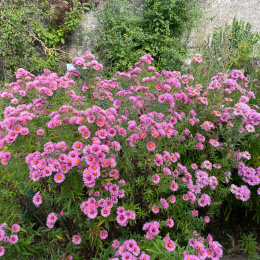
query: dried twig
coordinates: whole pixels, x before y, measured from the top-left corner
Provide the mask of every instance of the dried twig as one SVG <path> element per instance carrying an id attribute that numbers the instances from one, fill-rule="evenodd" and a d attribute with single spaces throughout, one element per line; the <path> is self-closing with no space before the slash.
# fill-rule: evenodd
<path id="1" fill-rule="evenodd" d="M 41 43 L 41 44 L 44 49 L 45 54 L 47 53 L 51 53 L 53 51 L 57 51 L 62 53 L 66 55 L 68 55 L 68 53 L 60 49 L 56 48 L 49 48 L 45 45 L 43 41 L 37 37 L 30 31 L 29 30 L 29 35 L 31 36 L 36 40 Z"/>

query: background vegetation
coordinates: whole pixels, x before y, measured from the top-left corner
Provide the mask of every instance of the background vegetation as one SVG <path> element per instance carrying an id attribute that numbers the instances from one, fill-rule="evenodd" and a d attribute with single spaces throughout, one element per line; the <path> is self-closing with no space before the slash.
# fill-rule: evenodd
<path id="1" fill-rule="evenodd" d="M 99 21 L 99 25 L 93 36 L 95 39 L 95 46 L 93 51 L 103 58 L 103 63 L 109 68 L 112 74 L 117 70 L 123 71 L 134 64 L 138 58 L 146 53 L 151 54 L 155 60 L 155 66 L 159 69 L 180 69 L 184 58 L 187 57 L 188 49 L 187 47 L 189 34 L 194 27 L 195 23 L 200 17 L 200 12 L 198 8 L 198 0 L 185 1 L 183 0 L 169 0 L 165 1 L 145 0 L 142 6 L 138 1 L 116 0 L 109 0 L 105 2 L 105 7 L 97 15 Z"/>
<path id="2" fill-rule="evenodd" d="M 253 77 L 257 77 L 257 73 L 260 67 L 260 36 L 258 32 L 253 32 L 251 23 L 234 18 L 234 19 L 231 25 L 227 25 L 219 28 L 215 28 L 212 34 L 207 37 L 207 40 L 201 42 L 196 46 L 194 51 L 201 53 L 205 62 L 209 68 L 208 68 L 213 74 L 217 71 L 221 71 L 226 72 L 235 69 L 242 70 L 246 76 Z"/>
<path id="3" fill-rule="evenodd" d="M 60 0 L 41 0 L 35 1 L 12 0 L 8 1 L 1 1 L 0 6 L 0 82 L 13 77 L 15 71 L 21 67 L 25 68 L 36 74 L 41 72 L 46 68 L 57 71 L 64 74 L 65 66 L 65 62 L 68 61 L 68 54 L 65 50 L 65 42 L 72 31 L 75 30 L 81 19 L 84 12 L 89 9 L 90 1 L 78 0 L 70 0 L 66 1 Z"/>

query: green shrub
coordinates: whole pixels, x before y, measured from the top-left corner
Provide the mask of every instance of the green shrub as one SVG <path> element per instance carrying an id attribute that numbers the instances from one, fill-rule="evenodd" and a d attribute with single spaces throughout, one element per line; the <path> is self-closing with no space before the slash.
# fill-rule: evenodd
<path id="1" fill-rule="evenodd" d="M 241 244 L 241 245 L 245 252 L 246 253 L 248 254 L 250 260 L 255 260 L 260 259 L 260 257 L 257 252 L 257 243 L 256 239 L 251 232 L 249 235 L 244 234 L 241 236 L 241 240 L 239 241 Z"/>
<path id="2" fill-rule="evenodd" d="M 254 199 L 260 191 L 257 187 L 260 182 L 260 167 L 249 169 L 250 157 L 241 143 L 259 137 L 260 114 L 254 104 L 253 94 L 247 87 L 247 79 L 241 71 L 233 70 L 229 75 L 219 74 L 201 84 L 200 75 L 194 76 L 205 67 L 199 54 L 194 57 L 194 75 L 164 70 L 160 73 L 152 66 L 153 59 L 149 54 L 141 57 L 135 68 L 125 72 L 118 72 L 112 80 L 101 79 L 103 67 L 89 51 L 80 57 L 75 57 L 72 62 L 77 70 L 70 70 L 62 77 L 46 69 L 42 75 L 35 77 L 23 69 L 19 69 L 16 74 L 16 81 L 6 85 L 0 92 L 0 105 L 5 108 L 0 124 L 0 146 L 1 216 L 9 225 L 5 230 L 8 235 L 14 222 L 23 228 L 18 242 L 13 245 L 5 241 L 0 241 L 6 250 L 5 257 L 9 259 L 26 259 L 29 253 L 35 259 L 58 259 L 70 255 L 77 259 L 91 258 L 104 259 L 115 256 L 117 249 L 110 247 L 116 242 L 124 245 L 135 240 L 138 256 L 150 254 L 152 259 L 183 259 L 196 259 L 199 248 L 204 247 L 218 259 L 222 257 L 223 248 L 209 236 L 203 240 L 205 225 L 221 213 L 221 203 L 229 198 L 232 205 L 252 203 L 257 206 Z M 18 203 L 22 204 L 17 209 L 13 206 Z"/>
<path id="3" fill-rule="evenodd" d="M 180 0 L 170 0 L 164 1 L 146 0 L 142 6 L 138 6 L 138 1 L 114 0 L 107 0 L 104 9 L 96 14 L 100 24 L 92 36 L 96 39 L 94 51 L 98 53 L 104 60 L 105 65 L 109 68 L 108 72 L 113 73 L 117 70 L 123 70 L 133 65 L 138 58 L 146 53 L 150 53 L 155 58 L 155 66 L 159 69 L 180 69 L 183 60 L 187 52 L 187 37 L 198 17 L 197 0 L 186 1 Z"/>
<path id="4" fill-rule="evenodd" d="M 227 25 L 225 27 L 219 28 L 214 29 L 212 35 L 208 36 L 208 39 L 197 46 L 196 51 L 202 54 L 206 65 L 208 66 L 211 71 L 211 76 L 218 71 L 226 72 L 232 69 L 236 69 L 243 70 L 246 75 L 250 75 L 251 78 L 257 77 L 257 74 L 259 74 L 260 64 L 260 50 L 259 46 L 260 42 L 260 37 L 259 33 L 253 31 L 250 23 L 234 18 L 233 22 L 231 26 Z"/>
<path id="5" fill-rule="evenodd" d="M 0 64 L 1 68 L 0 73 L 0 82 L 12 77 L 15 71 L 21 67 L 28 69 L 33 73 L 37 73 L 41 72 L 46 68 L 59 71 L 60 73 L 64 72 L 65 67 L 65 63 L 68 59 L 67 53 L 61 49 L 70 32 L 74 30 L 79 23 L 81 19 L 83 12 L 88 9 L 78 0 L 60 1 L 28 1 L 12 0 L 10 1 L 1 1 L 0 6 Z"/>

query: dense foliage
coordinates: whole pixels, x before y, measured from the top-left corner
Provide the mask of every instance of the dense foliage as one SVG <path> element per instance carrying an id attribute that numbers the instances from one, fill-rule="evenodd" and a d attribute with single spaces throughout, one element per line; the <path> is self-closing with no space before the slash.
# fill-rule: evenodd
<path id="1" fill-rule="evenodd" d="M 15 71 L 21 66 L 29 70 L 34 73 L 38 73 L 45 68 L 49 68 L 53 70 L 64 72 L 64 64 L 68 58 L 67 54 L 63 49 L 63 45 L 69 33 L 73 31 L 79 23 L 85 10 L 89 10 L 82 1 L 76 0 L 62 1 L 64 0 L 54 1 L 44 1 L 46 0 L 36 1 L 10 0 L 8 1 L 1 1 L 0 6 L 0 82 L 8 78 L 13 77 Z"/>
<path id="2" fill-rule="evenodd" d="M 99 24 L 98 28 L 94 31 L 93 36 L 95 40 L 94 46 L 94 50 L 103 59 L 107 68 L 106 72 L 113 74 L 117 70 L 124 70 L 133 64 L 142 55 L 149 53 L 153 56 L 155 65 L 159 69 L 175 69 L 180 68 L 183 60 L 188 51 L 187 46 L 187 40 L 190 32 L 194 26 L 194 22 L 197 21 L 199 12 L 197 6 L 199 1 L 195 0 L 188 1 L 178 0 L 157 1 L 153 0 L 140 1 L 110 0 L 105 2 L 104 8 L 97 13 Z M 143 3 L 141 7 L 139 2 Z"/>
<path id="3" fill-rule="evenodd" d="M 219 213 L 222 201 L 229 198 L 232 203 L 238 202 L 243 205 L 256 202 L 260 193 L 260 163 L 246 149 L 245 142 L 252 143 L 259 138 L 260 116 L 258 102 L 259 89 L 257 80 L 248 81 L 241 71 L 234 70 L 228 74 L 220 73 L 209 79 L 201 56 L 196 54 L 192 60 L 192 74 L 164 70 L 160 73 L 152 66 L 153 58 L 148 54 L 141 57 L 134 67 L 125 72 L 118 72 L 113 79 L 102 79 L 103 67 L 89 51 L 81 57 L 75 57 L 72 62 L 76 70 L 70 70 L 62 77 L 46 69 L 40 77 L 20 68 L 16 73 L 16 81 L 6 85 L 0 92 L 0 106 L 5 108 L 0 124 L 0 145 L 1 173 L 0 180 L 2 196 L 0 216 L 4 223 L 0 227 L 0 254 L 9 259 L 90 259 L 176 259 L 193 260 L 209 258 L 215 260 L 220 259 L 223 253 L 222 246 L 209 235 L 202 233 L 206 225 Z M 20 208 L 12 208 L 17 201 L 21 202 Z"/>
<path id="4" fill-rule="evenodd" d="M 216 71 L 227 71 L 233 69 L 239 69 L 244 71 L 245 75 L 251 77 L 257 77 L 257 73 L 259 73 L 260 67 L 260 36 L 258 32 L 254 32 L 250 23 L 234 18 L 232 25 L 227 25 L 221 28 L 215 28 L 212 35 L 208 36 L 207 41 L 199 41 L 198 45 L 195 49 L 203 54 L 204 60 L 207 61 L 212 74 Z"/>

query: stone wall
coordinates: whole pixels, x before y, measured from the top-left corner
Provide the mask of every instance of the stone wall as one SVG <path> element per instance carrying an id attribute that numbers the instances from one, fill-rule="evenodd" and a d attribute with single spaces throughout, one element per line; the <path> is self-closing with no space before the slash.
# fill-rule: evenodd
<path id="1" fill-rule="evenodd" d="M 220 27 L 226 24 L 232 24 L 234 17 L 250 22 L 254 31 L 260 31 L 260 0 L 201 0 L 200 5 L 202 9 L 205 16 L 203 20 L 197 26 L 192 35 L 191 40 L 191 46 L 197 43 L 196 41 L 202 37 L 205 37 L 212 32 L 215 27 Z M 87 34 L 98 26 L 98 21 L 94 14 L 96 13 L 93 10 L 86 13 L 77 31 L 71 36 L 70 43 L 68 47 L 70 56 L 71 57 L 82 55 L 84 51 L 93 49 L 89 41 L 88 43 L 89 38 Z M 99 0 L 99 3 L 96 8 L 97 12 L 103 8 L 105 0 Z"/>
<path id="2" fill-rule="evenodd" d="M 95 12 L 97 12 L 103 8 L 104 4 L 104 0 L 100 0 L 99 2 L 94 9 L 94 10 L 89 11 L 84 14 L 84 17 L 77 29 L 72 35 L 69 40 L 68 48 L 69 50 L 69 56 L 72 58 L 76 56 L 81 56 L 85 51 L 90 50 L 90 52 L 92 48 L 88 34 L 94 30 L 98 25 L 98 20 L 95 16 Z"/>
<path id="3" fill-rule="evenodd" d="M 201 4 L 205 11 L 204 11 L 207 18 L 209 19 L 206 27 L 208 30 L 212 30 L 215 27 L 223 26 L 226 23 L 231 24 L 234 17 L 250 22 L 252 26 L 254 31 L 260 31 L 260 0 L 202 0 Z"/>
<path id="4" fill-rule="evenodd" d="M 190 45 L 196 44 L 198 39 L 204 38 L 212 32 L 214 28 L 218 28 L 224 26 L 227 24 L 231 25 L 234 18 L 248 22 L 252 25 L 252 30 L 256 32 L 260 32 L 260 0 L 200 0 L 200 6 L 203 11 L 204 17 L 200 23 L 196 28 L 192 34 L 191 41 Z"/>

